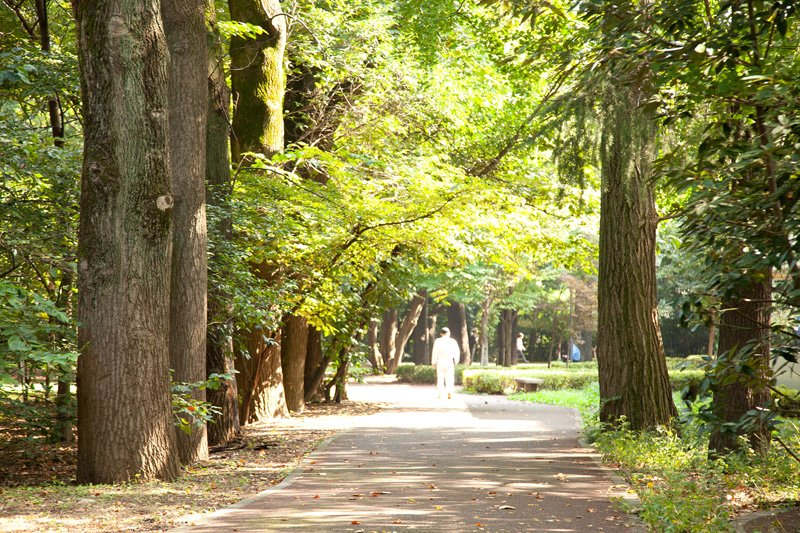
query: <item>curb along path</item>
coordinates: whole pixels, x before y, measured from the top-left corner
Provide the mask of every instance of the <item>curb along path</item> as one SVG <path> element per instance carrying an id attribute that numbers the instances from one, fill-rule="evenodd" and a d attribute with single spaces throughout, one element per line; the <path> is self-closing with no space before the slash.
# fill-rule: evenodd
<path id="1" fill-rule="evenodd" d="M 220 510 L 176 531 L 208 532 L 213 531 L 264 532 L 274 531 L 333 532 L 449 531 L 528 532 L 645 531 L 634 518 L 622 512 L 612 501 L 631 496 L 624 485 L 615 485 L 610 471 L 602 467 L 593 453 L 579 444 L 575 411 L 565 408 L 508 401 L 504 398 L 458 394 L 453 401 L 436 401 L 434 387 L 393 384 L 351 385 L 348 390 L 351 400 L 390 403 L 390 409 L 373 415 L 351 418 L 350 426 L 306 459 L 298 470 L 278 486 L 230 508 Z"/>

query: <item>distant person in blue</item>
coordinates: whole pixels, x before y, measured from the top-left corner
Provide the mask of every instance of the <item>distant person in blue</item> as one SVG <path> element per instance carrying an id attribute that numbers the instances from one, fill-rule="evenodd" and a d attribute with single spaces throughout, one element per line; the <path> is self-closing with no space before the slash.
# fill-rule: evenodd
<path id="1" fill-rule="evenodd" d="M 573 342 L 572 347 L 571 360 L 574 362 L 579 362 L 581 359 L 581 353 L 579 348 Z"/>

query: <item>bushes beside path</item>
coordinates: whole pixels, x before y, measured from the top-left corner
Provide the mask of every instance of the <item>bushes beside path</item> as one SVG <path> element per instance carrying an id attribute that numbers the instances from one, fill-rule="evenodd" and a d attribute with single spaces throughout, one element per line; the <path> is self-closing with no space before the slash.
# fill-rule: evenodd
<path id="1" fill-rule="evenodd" d="M 456 384 L 462 385 L 468 392 L 490 394 L 508 394 L 514 391 L 514 379 L 524 377 L 544 379 L 542 389 L 560 390 L 569 389 L 582 389 L 589 385 L 598 381 L 597 364 L 593 361 L 589 362 L 572 363 L 568 366 L 560 362 L 555 363 L 548 369 L 545 363 L 522 364 L 515 367 L 502 367 L 492 366 L 486 367 L 457 365 L 456 370 Z M 434 367 L 427 365 L 404 364 L 399 366 L 396 373 L 399 382 L 421 384 L 436 384 L 436 372 Z M 698 369 L 690 369 L 679 368 L 679 364 L 670 361 L 670 380 L 673 390 L 679 391 L 685 388 L 696 388 L 703 379 L 703 373 Z"/>

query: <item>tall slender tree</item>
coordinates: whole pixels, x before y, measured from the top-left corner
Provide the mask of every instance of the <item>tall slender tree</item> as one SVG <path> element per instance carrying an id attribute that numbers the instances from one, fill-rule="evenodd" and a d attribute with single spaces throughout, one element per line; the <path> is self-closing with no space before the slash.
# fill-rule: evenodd
<path id="1" fill-rule="evenodd" d="M 77 22 L 85 139 L 80 212 L 78 263 L 79 304 L 78 421 L 78 481 L 82 483 L 106 483 L 155 478 L 170 479 L 178 474 L 179 463 L 175 448 L 175 429 L 172 423 L 169 377 L 169 323 L 173 200 L 170 175 L 169 148 L 168 47 L 163 31 L 158 0 L 79 0 L 73 3 Z"/>
<path id="2" fill-rule="evenodd" d="M 230 134 L 230 95 L 224 69 L 224 53 L 216 19 L 214 0 L 208 0 L 206 6 L 206 22 L 208 29 L 209 60 L 208 65 L 208 103 L 206 137 L 206 179 L 208 206 L 216 210 L 213 229 L 220 250 L 230 242 L 232 231 L 232 222 L 228 207 L 231 187 L 229 144 Z M 222 259 L 223 253 L 212 254 L 209 263 L 209 276 L 217 282 L 210 284 L 207 298 L 206 369 L 208 374 L 232 374 L 234 370 L 233 327 L 233 315 L 231 297 L 223 288 L 222 280 L 227 276 L 226 265 Z M 211 446 L 224 444 L 237 436 L 240 428 L 237 381 L 232 378 L 221 382 L 219 388 L 207 391 L 207 401 L 218 408 L 220 413 L 208 427 L 208 441 Z"/>
<path id="3" fill-rule="evenodd" d="M 170 55 L 169 103 L 170 123 L 169 136 L 171 175 L 175 197 L 173 213 L 173 246 L 170 307 L 170 361 L 174 381 L 194 383 L 206 379 L 206 346 L 207 242 L 205 201 L 206 125 L 208 106 L 208 88 L 207 84 L 208 52 L 204 0 L 161 0 L 162 17 Z M 205 424 L 199 424 L 188 434 L 176 429 L 179 454 L 182 463 L 186 464 L 209 457 Z M 205 390 L 195 389 L 192 394 L 197 400 L 205 400 Z"/>

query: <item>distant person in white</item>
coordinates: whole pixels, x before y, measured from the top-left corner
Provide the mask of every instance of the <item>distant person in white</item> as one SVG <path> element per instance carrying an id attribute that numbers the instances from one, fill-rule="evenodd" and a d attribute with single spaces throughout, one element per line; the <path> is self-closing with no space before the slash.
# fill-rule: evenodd
<path id="1" fill-rule="evenodd" d="M 432 352 L 432 364 L 436 367 L 437 375 L 437 388 L 439 399 L 444 399 L 446 394 L 446 399 L 451 399 L 454 392 L 454 382 L 455 366 L 459 359 L 460 351 L 457 342 L 450 337 L 450 329 L 446 327 L 440 331 L 440 337 L 434 341 Z"/>
<path id="2" fill-rule="evenodd" d="M 525 349 L 524 343 L 523 341 L 524 335 L 521 331 L 517 336 L 516 343 L 516 353 L 518 360 L 520 360 L 527 363 L 528 361 L 524 355 Z"/>

